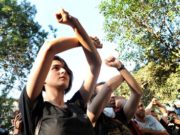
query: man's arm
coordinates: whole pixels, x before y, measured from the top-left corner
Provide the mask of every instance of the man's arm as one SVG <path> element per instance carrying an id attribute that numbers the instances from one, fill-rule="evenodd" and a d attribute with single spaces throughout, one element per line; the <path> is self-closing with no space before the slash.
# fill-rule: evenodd
<path id="1" fill-rule="evenodd" d="M 162 113 L 163 115 L 167 116 L 167 111 L 165 107 L 166 106 L 164 106 L 155 98 L 154 97 L 145 109 L 147 115 L 150 115 L 151 113 L 151 112 L 153 105 L 158 107 L 158 108 Z"/>
<path id="2" fill-rule="evenodd" d="M 113 57 L 109 57 L 106 62 L 109 66 L 113 66 L 117 68 L 117 69 L 121 69 L 120 68 L 122 69 L 119 71 L 121 75 L 124 79 L 124 80 L 128 85 L 130 87 L 131 93 L 130 97 L 127 101 L 123 108 L 124 110 L 124 112 L 128 121 L 133 117 L 136 111 L 137 107 L 139 103 L 140 98 L 142 95 L 142 91 L 139 85 L 132 75 L 130 74 L 126 68 L 122 68 L 121 68 L 122 64 L 122 63 Z M 114 83 L 117 84 L 117 83 L 118 82 Z M 113 86 L 115 86 L 114 84 Z M 114 64 L 115 63 L 117 64 Z"/>
<path id="3" fill-rule="evenodd" d="M 141 131 L 143 135 L 169 135 L 167 131 L 166 130 L 162 131 L 160 131 L 149 129 L 140 129 L 140 131 Z"/>
<path id="4" fill-rule="evenodd" d="M 77 19 L 73 17 L 71 17 L 74 26 L 73 28 L 75 32 L 77 38 L 81 44 L 86 57 L 87 61 L 89 65 L 89 69 L 87 73 L 86 77 L 82 86 L 80 89 L 80 92 L 84 100 L 85 104 L 87 103 L 92 95 L 93 91 L 95 88 L 96 83 L 100 72 L 101 64 L 101 59 L 99 55 L 99 54 L 96 49 L 97 47 L 97 45 L 102 47 L 102 45 L 99 41 L 97 37 L 95 40 L 96 40 L 96 45 L 94 45 L 94 44 L 85 30 Z"/>

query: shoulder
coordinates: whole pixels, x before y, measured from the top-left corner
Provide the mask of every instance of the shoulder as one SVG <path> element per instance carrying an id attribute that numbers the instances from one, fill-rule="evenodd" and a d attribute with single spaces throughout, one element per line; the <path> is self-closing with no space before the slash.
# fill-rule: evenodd
<path id="1" fill-rule="evenodd" d="M 72 104 L 77 106 L 82 109 L 82 110 L 86 112 L 86 108 L 87 108 L 85 104 L 84 105 L 84 101 L 81 94 L 79 90 L 78 90 L 71 99 L 67 101 L 68 104 Z"/>
<path id="2" fill-rule="evenodd" d="M 154 119 L 152 120 L 156 119 L 151 115 L 147 115 L 146 114 L 145 119 Z"/>

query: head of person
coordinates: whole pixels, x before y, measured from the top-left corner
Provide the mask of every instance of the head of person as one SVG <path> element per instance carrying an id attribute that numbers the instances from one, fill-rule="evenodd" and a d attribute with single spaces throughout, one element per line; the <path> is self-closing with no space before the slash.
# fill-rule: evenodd
<path id="1" fill-rule="evenodd" d="M 73 74 L 71 70 L 68 66 L 66 62 L 61 58 L 58 56 L 54 56 L 52 63 L 47 76 L 45 82 L 43 89 L 43 90 L 47 91 L 45 90 L 49 87 L 53 87 L 59 89 L 63 89 L 65 94 L 68 93 L 71 88 L 72 84 L 73 76 Z"/>
<path id="2" fill-rule="evenodd" d="M 142 101 L 140 101 L 137 108 L 135 115 L 135 117 L 137 117 L 141 119 L 144 119 L 145 117 L 145 109 L 144 105 Z"/>

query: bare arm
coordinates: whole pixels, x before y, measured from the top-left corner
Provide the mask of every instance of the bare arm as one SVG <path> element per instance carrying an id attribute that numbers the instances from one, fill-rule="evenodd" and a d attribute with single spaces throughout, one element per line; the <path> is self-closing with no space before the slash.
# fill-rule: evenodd
<path id="1" fill-rule="evenodd" d="M 129 86 L 131 91 L 131 93 L 130 98 L 129 98 L 124 106 L 124 112 L 126 115 L 127 120 L 129 121 L 134 115 L 136 111 L 140 98 L 142 94 L 142 91 L 138 83 L 137 82 L 129 72 L 128 72 L 125 68 L 120 71 L 120 72 L 122 76 Z M 114 64 L 114 67 L 119 68 L 122 64 L 122 63 L 113 57 L 109 57 L 107 60 L 108 65 L 112 66 L 113 62 L 112 64 L 113 60 L 116 64 Z"/>
<path id="2" fill-rule="evenodd" d="M 95 46 L 90 38 L 80 23 L 76 18 L 72 17 L 72 19 L 74 26 L 74 30 L 77 37 L 77 38 L 81 44 L 86 57 L 87 61 L 89 65 L 89 70 L 87 74 L 83 84 L 81 88 L 80 87 L 80 92 L 83 98 L 85 103 L 87 103 L 92 95 L 92 93 L 95 88 L 96 82 L 98 78 L 101 66 L 101 59 L 97 51 Z M 97 40 L 96 44 L 97 42 L 100 46 L 101 45 L 98 39 Z"/>
<path id="3" fill-rule="evenodd" d="M 90 104 L 89 103 L 88 110 L 88 114 L 91 116 L 90 119 L 93 124 L 95 123 L 99 116 L 102 112 L 104 108 L 107 104 L 113 91 L 114 90 L 122 83 L 124 79 L 123 78 L 120 74 L 118 75 L 117 75 L 108 80 L 105 84 L 102 84 L 102 86 L 97 86 L 102 88 L 100 88 L 100 91 L 98 91 L 96 96 L 95 96 Z"/>
<path id="4" fill-rule="evenodd" d="M 153 106 L 153 98 L 150 103 L 147 105 L 145 109 L 146 115 L 151 115 L 151 111 Z"/>
<path id="5" fill-rule="evenodd" d="M 93 99 L 91 103 L 90 102 L 88 108 L 87 113 L 93 125 L 95 124 L 98 118 L 102 112 L 107 103 L 108 102 L 112 92 L 112 90 L 106 83 L 104 84 L 103 84 L 101 89 Z"/>
<path id="6" fill-rule="evenodd" d="M 78 46 L 78 40 L 75 38 L 61 38 L 57 39 L 53 40 L 55 41 L 46 42 L 41 48 L 33 65 L 33 67 L 29 77 L 28 80 L 26 88 L 28 97 L 33 101 L 41 92 L 43 86 L 47 75 L 53 59 L 55 54 L 56 54 L 74 47 Z"/>
<path id="7" fill-rule="evenodd" d="M 163 116 L 167 116 L 167 111 L 164 105 L 163 105 L 155 98 L 154 97 L 145 109 L 146 114 L 149 115 L 151 114 L 151 111 L 153 106 L 157 106 L 159 110 L 160 110 L 163 115 Z"/>
<path id="8" fill-rule="evenodd" d="M 140 130 L 142 133 L 144 135 L 148 134 L 149 135 L 169 135 L 167 131 L 166 130 L 162 131 L 153 130 L 149 129 L 140 129 Z"/>
<path id="9" fill-rule="evenodd" d="M 50 67 L 53 59 L 56 54 L 67 50 L 79 46 L 79 39 L 74 37 L 70 38 L 59 38 L 49 42 L 47 42 L 43 45 L 38 53 L 37 57 L 33 65 L 33 67 L 29 77 L 28 80 L 26 87 L 28 97 L 33 101 L 41 92 L 43 86 Z M 65 24 L 70 26 L 74 29 L 75 29 L 79 30 L 79 26 L 76 27 L 75 23 L 69 15 L 68 13 L 63 10 L 61 10 L 56 16 L 59 23 Z"/>

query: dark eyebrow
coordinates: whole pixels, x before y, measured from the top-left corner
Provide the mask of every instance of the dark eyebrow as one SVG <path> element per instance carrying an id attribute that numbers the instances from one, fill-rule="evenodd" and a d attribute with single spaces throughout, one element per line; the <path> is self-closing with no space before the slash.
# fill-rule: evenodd
<path id="1" fill-rule="evenodd" d="M 63 65 L 59 64 L 55 64 L 50 67 L 65 67 Z"/>
<path id="2" fill-rule="evenodd" d="M 55 65 L 51 65 L 54 66 L 62 66 L 59 64 L 53 64 Z"/>

